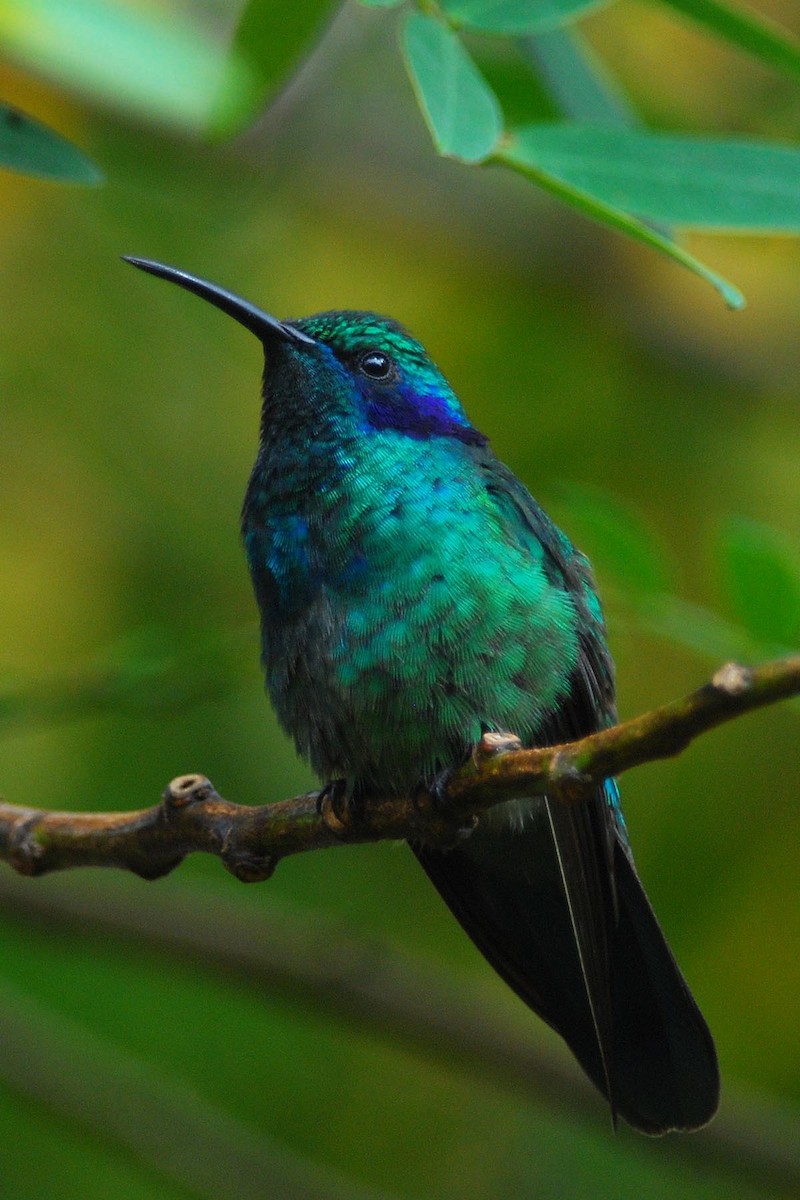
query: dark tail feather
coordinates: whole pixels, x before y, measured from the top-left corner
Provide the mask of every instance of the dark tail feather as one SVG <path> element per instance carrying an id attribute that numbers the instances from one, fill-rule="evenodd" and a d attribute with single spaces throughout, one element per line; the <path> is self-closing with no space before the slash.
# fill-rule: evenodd
<path id="1" fill-rule="evenodd" d="M 670 951 L 626 850 L 616 838 L 608 847 L 607 879 L 602 869 L 586 871 L 587 858 L 578 854 L 584 877 L 571 880 L 572 913 L 567 901 L 560 871 L 573 872 L 576 860 L 558 829 L 561 864 L 555 849 L 554 838 L 542 809 L 519 829 L 483 822 L 467 842 L 448 852 L 415 847 L 418 859 L 453 912 L 486 958 L 522 999 L 564 1038 L 592 1080 L 626 1122 L 649 1135 L 698 1128 L 710 1120 L 717 1108 L 719 1089 L 717 1060 L 712 1038 Z"/>
<path id="2" fill-rule="evenodd" d="M 566 903 L 575 949 L 579 963 L 602 1069 L 602 1082 L 597 1083 L 609 1099 L 614 1124 L 618 1109 L 613 1068 L 614 1038 L 610 959 L 617 908 L 612 865 L 609 859 L 610 845 L 606 813 L 604 804 L 563 804 L 545 799 L 544 803 L 559 869 L 562 893 Z"/>

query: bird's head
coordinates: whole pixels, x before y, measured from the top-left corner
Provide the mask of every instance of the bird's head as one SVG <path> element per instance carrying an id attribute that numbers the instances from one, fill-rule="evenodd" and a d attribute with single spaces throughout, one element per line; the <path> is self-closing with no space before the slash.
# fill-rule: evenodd
<path id="1" fill-rule="evenodd" d="M 126 257 L 127 261 L 145 271 L 180 285 L 228 314 L 258 337 L 265 351 L 263 428 L 266 433 L 273 422 L 312 422 L 334 411 L 365 432 L 391 429 L 416 439 L 445 436 L 470 444 L 485 444 L 486 438 L 470 424 L 452 388 L 420 344 L 394 320 L 370 312 L 333 311 L 284 322 L 221 287 L 173 267 L 142 258 Z"/>

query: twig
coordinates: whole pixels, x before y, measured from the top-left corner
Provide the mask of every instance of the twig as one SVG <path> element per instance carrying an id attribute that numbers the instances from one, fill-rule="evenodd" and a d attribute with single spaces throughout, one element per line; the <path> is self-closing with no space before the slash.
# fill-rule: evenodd
<path id="1" fill-rule="evenodd" d="M 148 809 L 124 813 L 64 813 L 0 804 L 0 856 L 22 874 L 33 876 L 69 867 L 109 866 L 127 869 L 147 879 L 159 878 L 176 867 L 188 853 L 202 851 L 218 855 L 227 869 L 239 879 L 248 883 L 268 878 L 281 858 L 303 851 L 387 839 L 405 839 L 446 844 L 461 837 L 485 809 L 513 797 L 547 795 L 569 803 L 581 799 L 601 780 L 647 762 L 679 754 L 697 735 L 746 712 L 800 693 L 800 654 L 752 668 L 730 663 L 720 669 L 709 683 L 682 699 L 577 741 L 553 747 L 523 750 L 511 735 L 485 734 L 469 761 L 452 774 L 440 793 L 376 798 L 358 811 L 339 811 L 328 792 L 307 794 L 266 806 L 241 806 L 221 798 L 204 775 L 183 775 L 170 782 L 160 804 Z"/>

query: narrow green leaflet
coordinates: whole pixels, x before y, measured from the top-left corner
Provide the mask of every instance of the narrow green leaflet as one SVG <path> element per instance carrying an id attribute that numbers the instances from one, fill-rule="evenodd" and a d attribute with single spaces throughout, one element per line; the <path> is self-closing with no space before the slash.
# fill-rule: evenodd
<path id="1" fill-rule="evenodd" d="M 636 508 L 605 488 L 563 481 L 554 497 L 559 520 L 588 554 L 604 585 L 612 585 L 606 596 L 606 618 L 614 630 L 635 626 L 722 663 L 734 654 L 746 659 L 756 653 L 774 653 L 778 646 L 794 648 L 800 630 L 800 553 L 792 552 L 777 532 L 736 518 L 724 529 L 718 548 L 729 596 L 733 596 L 738 625 L 711 609 L 686 601 L 675 594 L 675 566 L 657 532 Z M 795 638 L 778 636 L 779 629 L 786 633 L 794 624 Z"/>
<path id="2" fill-rule="evenodd" d="M 457 36 L 440 21 L 412 11 L 406 19 L 402 34 L 402 43 L 410 78 L 438 152 L 472 164 L 488 157 L 497 144 L 502 130 L 502 114 L 496 97 Z"/>
<path id="3" fill-rule="evenodd" d="M 694 228 L 748 232 L 800 232 L 800 149 L 756 141 L 659 134 L 590 125 L 546 123 L 516 130 L 509 148 L 510 157 L 600 201 L 649 220 Z"/>
<path id="4" fill-rule="evenodd" d="M 800 649 L 800 549 L 794 546 L 784 534 L 768 525 L 738 517 L 730 520 L 721 531 L 718 548 L 724 587 L 736 617 L 753 637 L 762 642 L 791 649 Z"/>
<path id="5" fill-rule="evenodd" d="M 595 486 L 565 482 L 559 488 L 559 517 L 587 550 L 595 564 L 608 574 L 619 591 L 632 601 L 666 592 L 672 583 L 670 565 L 656 532 L 633 507 L 611 492 Z"/>
<path id="6" fill-rule="evenodd" d="M 796 76 L 800 74 L 800 42 L 787 30 L 763 16 L 739 4 L 730 5 L 720 0 L 660 0 L 675 10 L 701 24 L 746 52 L 753 54 L 769 65 Z"/>
<path id="7" fill-rule="evenodd" d="M 214 137 L 228 136 L 250 122 L 280 85 L 286 80 L 321 30 L 332 9 L 332 0 L 304 0 L 300 3 L 281 4 L 273 0 L 251 0 L 245 8 L 235 35 L 231 51 L 213 108 L 209 130 Z M 242 88 L 240 67 L 244 62 L 255 86 Z"/>
<path id="8" fill-rule="evenodd" d="M 729 307 L 736 309 L 744 307 L 745 299 L 737 288 L 671 240 L 622 209 L 606 202 L 590 192 L 565 181 L 541 167 L 520 135 L 523 131 L 518 131 L 517 135 L 512 134 L 495 155 L 494 160 L 513 168 L 569 205 L 596 221 L 642 242 L 684 266 L 710 283 L 718 290 Z M 597 126 L 594 132 L 601 133 L 603 127 Z"/>
<path id="9" fill-rule="evenodd" d="M 168 14 L 151 5 L 135 7 L 103 0 L 0 0 L 0 43 L 5 57 L 61 85 L 128 114 L 184 129 L 199 130 L 205 125 L 211 101 L 219 85 L 225 58 L 220 47 L 176 11 Z M 242 92 L 252 85 L 245 65 L 236 66 L 237 86 Z"/>
<path id="10" fill-rule="evenodd" d="M 549 30 L 524 39 L 523 46 L 537 73 L 564 117 L 573 120 L 629 128 L 639 125 L 639 118 L 611 74 L 576 28 L 568 27 Z"/>
<path id="11" fill-rule="evenodd" d="M 642 629 L 716 661 L 718 665 L 734 656 L 746 658 L 754 653 L 753 641 L 742 628 L 727 621 L 715 611 L 684 600 L 675 594 L 664 593 L 648 598 L 648 604 L 639 606 L 635 613 L 635 619 Z"/>
<path id="12" fill-rule="evenodd" d="M 79 149 L 55 132 L 26 114 L 8 105 L 0 104 L 0 166 L 25 174 L 66 182 L 97 185 L 103 181 L 102 171 Z"/>
<path id="13" fill-rule="evenodd" d="M 403 0 L 358 0 L 364 7 L 393 7 L 398 5 Z"/>
<path id="14" fill-rule="evenodd" d="M 500 34 L 524 34 L 555 27 L 577 19 L 589 10 L 611 2 L 611 0 L 442 0 L 440 7 L 449 19 L 456 24 L 479 31 Z"/>

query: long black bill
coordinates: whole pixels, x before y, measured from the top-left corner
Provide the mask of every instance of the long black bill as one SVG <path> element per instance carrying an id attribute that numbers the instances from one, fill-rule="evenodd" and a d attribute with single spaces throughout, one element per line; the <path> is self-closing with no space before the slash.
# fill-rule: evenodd
<path id="1" fill-rule="evenodd" d="M 264 343 L 276 339 L 307 345 L 315 345 L 314 340 L 289 323 L 284 323 L 219 285 L 202 279 L 177 268 L 144 258 L 129 256 L 122 256 L 124 260 L 148 273 L 175 283 L 217 307 L 253 333 Z"/>

